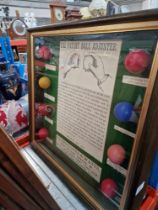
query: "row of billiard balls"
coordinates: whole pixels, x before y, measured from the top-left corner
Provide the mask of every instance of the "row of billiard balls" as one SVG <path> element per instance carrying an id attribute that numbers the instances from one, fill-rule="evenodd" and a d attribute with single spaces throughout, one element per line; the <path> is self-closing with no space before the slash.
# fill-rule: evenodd
<path id="1" fill-rule="evenodd" d="M 134 73 L 140 73 L 144 71 L 147 68 L 150 63 L 150 57 L 148 52 L 144 50 L 138 49 L 139 50 L 134 50 L 129 53 L 125 58 L 124 63 L 125 67 L 129 72 Z M 134 109 L 133 105 L 127 102 L 119 102 L 114 108 L 114 114 L 117 119 L 122 122 L 126 122 L 130 121 L 131 116 L 134 111 Z M 125 152 L 124 148 L 120 145 L 116 144 L 109 146 L 107 153 L 108 158 L 114 163 L 119 164 L 121 164 L 125 159 Z M 113 179 L 109 178 L 105 178 L 101 183 L 101 188 L 100 186 L 101 191 L 105 196 L 109 198 L 113 198 L 116 194 L 120 194 L 118 192 L 118 187 L 116 183 Z"/>

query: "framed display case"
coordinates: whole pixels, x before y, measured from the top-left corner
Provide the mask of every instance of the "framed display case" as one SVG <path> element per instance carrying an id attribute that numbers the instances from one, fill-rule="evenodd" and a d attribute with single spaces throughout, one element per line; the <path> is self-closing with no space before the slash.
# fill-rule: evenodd
<path id="1" fill-rule="evenodd" d="M 126 15 L 119 15 L 111 17 L 105 17 L 83 21 L 65 23 L 31 29 L 28 30 L 29 46 L 28 52 L 29 56 L 28 63 L 29 67 L 30 89 L 30 125 L 31 141 L 32 145 L 36 150 L 59 174 L 76 193 L 89 204 L 90 209 L 108 209 L 121 210 L 130 209 L 132 205 L 129 201 L 133 196 L 134 200 L 143 191 L 146 184 L 146 180 L 143 181 L 139 180 L 139 167 L 145 163 L 140 161 L 141 155 L 146 153 L 156 140 L 153 136 L 149 142 L 150 133 L 154 134 L 156 130 L 146 131 L 147 125 L 154 121 L 154 116 L 150 116 L 151 110 L 158 105 L 157 101 L 153 104 L 151 98 L 155 90 L 154 86 L 156 78 L 158 66 L 158 10 L 150 12 L 145 12 Z M 137 181 L 141 181 L 139 186 L 137 186 L 136 177 Z M 149 167 L 145 172 L 149 174 Z M 150 159 L 155 155 L 151 154 Z M 134 206 L 133 209 L 139 209 Z"/>

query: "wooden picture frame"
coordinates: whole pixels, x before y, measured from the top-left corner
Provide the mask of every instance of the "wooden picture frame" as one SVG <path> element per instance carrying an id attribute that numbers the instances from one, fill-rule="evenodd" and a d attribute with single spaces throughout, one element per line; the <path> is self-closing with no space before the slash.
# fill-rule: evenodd
<path id="1" fill-rule="evenodd" d="M 152 10 L 143 12 L 119 15 L 111 17 L 104 17 L 83 21 L 73 22 L 42 27 L 28 30 L 29 46 L 28 52 L 29 56 L 29 80 L 30 94 L 29 98 L 30 112 L 30 124 L 31 142 L 33 147 L 45 161 L 63 177 L 71 188 L 94 209 L 117 209 L 121 210 L 130 209 L 138 209 L 145 193 L 145 188 L 156 149 L 152 152 L 154 146 L 157 140 L 155 127 L 158 123 L 156 122 L 151 110 L 156 109 L 157 103 L 157 99 L 153 102 L 155 98 L 157 82 L 158 58 L 158 10 Z M 87 87 L 91 82 L 86 79 L 93 77 L 93 83 L 98 90 L 91 86 L 92 90 L 98 92 L 98 95 L 106 95 L 104 91 L 106 89 L 100 87 L 105 79 L 99 78 L 98 73 L 101 69 L 101 63 L 96 65 L 100 58 L 105 66 L 109 68 L 106 73 L 110 73 L 115 70 L 115 75 L 110 75 L 110 78 L 115 78 L 113 86 L 114 89 L 106 93 L 111 94 L 112 102 L 108 104 L 110 107 L 107 112 L 107 130 L 103 143 L 103 148 L 97 149 L 92 152 L 82 140 L 77 140 L 77 136 L 72 138 L 73 131 L 68 133 L 68 127 L 64 128 L 70 121 L 69 116 L 63 117 L 64 112 L 72 113 L 74 100 L 79 108 L 80 104 L 75 97 L 75 93 L 79 95 L 79 90 L 75 87 Z M 145 61 L 148 61 L 144 70 L 132 69 L 128 66 L 126 56 L 141 49 L 146 54 Z M 107 154 L 109 148 L 114 144 L 119 144 L 126 149 L 126 157 L 122 163 L 116 162 Z M 37 105 L 41 103 L 50 106 L 55 110 L 55 117 L 42 113 L 43 119 L 39 127 L 37 118 L 38 114 Z M 133 104 L 132 113 L 134 112 L 135 117 L 131 114 L 127 121 L 118 114 L 122 111 L 117 107 L 128 101 Z M 116 195 L 110 194 L 106 195 L 101 193 L 106 188 L 102 187 L 102 181 L 112 177 L 117 183 L 117 188 L 115 183 L 110 185 L 110 190 L 115 191 Z M 38 132 L 41 125 L 48 128 L 48 136 L 40 137 Z M 93 62 L 96 72 L 90 70 L 90 63 L 84 63 L 84 59 L 89 55 L 87 62 L 91 62 L 93 56 L 98 59 L 97 61 Z M 44 76 L 51 78 L 51 81 L 46 82 L 46 86 L 40 85 L 39 79 Z M 66 107 L 69 97 L 69 93 L 74 98 L 69 105 L 71 109 L 62 111 L 60 107 Z M 74 75 L 75 70 L 84 70 L 85 80 L 82 84 L 77 81 L 84 81 L 83 77 L 79 75 Z M 150 161 L 144 167 L 143 156 L 151 152 Z M 152 130 L 152 134 L 151 141 L 149 141 L 151 131 L 145 130 L 152 123 L 156 123 Z M 43 45 L 50 56 L 45 57 L 41 52 Z M 74 71 L 68 70 L 68 64 L 75 64 Z M 68 92 L 66 96 L 62 96 L 64 86 Z M 75 111 L 75 116 L 84 118 L 83 125 L 86 120 L 83 115 L 78 115 Z M 116 55 L 107 53 L 107 51 L 117 51 Z M 72 91 L 62 84 L 73 86 Z M 78 122 L 78 133 L 81 128 Z M 88 159 L 90 166 L 85 164 Z M 122 190 L 116 190 L 122 185 Z M 59 116 L 64 118 L 60 122 Z M 81 158 L 80 162 L 77 162 L 77 158 Z M 92 173 L 91 166 L 96 174 Z M 68 82 L 62 82 L 66 78 Z M 142 167 L 142 173 L 138 170 Z M 76 160 L 72 154 L 77 156 Z M 94 116 L 93 121 L 98 117 Z M 106 57 L 102 57 L 104 52 Z M 61 103 L 64 99 L 64 105 Z M 52 52 L 49 48 L 53 48 Z M 74 58 L 73 62 L 70 58 Z M 87 74 L 91 72 L 91 76 Z M 105 121 L 102 125 L 106 125 Z M 82 110 L 84 113 L 85 107 Z"/>

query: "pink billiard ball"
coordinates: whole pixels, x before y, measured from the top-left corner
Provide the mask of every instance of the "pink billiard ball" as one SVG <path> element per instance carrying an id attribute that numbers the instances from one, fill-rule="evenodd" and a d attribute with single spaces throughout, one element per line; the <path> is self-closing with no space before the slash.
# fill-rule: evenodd
<path id="1" fill-rule="evenodd" d="M 116 192 L 118 189 L 117 185 L 113 179 L 107 178 L 108 179 L 104 179 L 101 183 L 101 191 L 106 197 L 110 197 L 111 198 L 115 196 Z"/>
<path id="2" fill-rule="evenodd" d="M 108 148 L 107 155 L 110 160 L 114 163 L 116 164 L 120 164 L 123 163 L 124 159 L 125 161 L 126 154 L 125 150 L 121 145 L 117 144 L 114 144 L 112 145 Z"/>
<path id="3" fill-rule="evenodd" d="M 52 53 L 50 49 L 50 48 L 47 47 L 47 46 L 44 46 L 40 47 L 38 51 L 38 55 L 41 56 L 39 57 L 45 59 L 43 60 L 47 60 L 51 59 L 52 55 Z"/>
<path id="4" fill-rule="evenodd" d="M 126 55 L 128 56 L 126 56 L 124 61 L 124 65 L 127 70 L 128 71 L 132 73 L 138 73 L 142 72 L 146 69 L 150 62 L 150 56 L 148 52 L 146 50 L 142 49 L 137 49 L 133 50 Z"/>
<path id="5" fill-rule="evenodd" d="M 42 128 L 38 131 L 37 136 L 39 139 L 44 139 L 48 137 L 48 129 L 46 128 Z"/>

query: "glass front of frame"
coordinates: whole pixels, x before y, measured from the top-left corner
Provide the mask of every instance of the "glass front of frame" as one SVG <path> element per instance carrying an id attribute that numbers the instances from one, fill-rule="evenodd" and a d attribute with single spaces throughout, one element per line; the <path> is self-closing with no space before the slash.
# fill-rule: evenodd
<path id="1" fill-rule="evenodd" d="M 138 31 L 136 32 L 131 32 L 104 34 L 60 36 L 34 36 L 34 57 L 35 99 L 35 124 L 36 132 L 35 139 L 45 145 L 49 151 L 50 149 L 63 163 L 63 167 L 68 165 L 70 172 L 70 176 L 79 181 L 81 186 L 104 208 L 118 209 L 126 178 L 128 168 L 139 120 L 149 76 L 157 42 L 158 35 L 157 31 Z"/>

